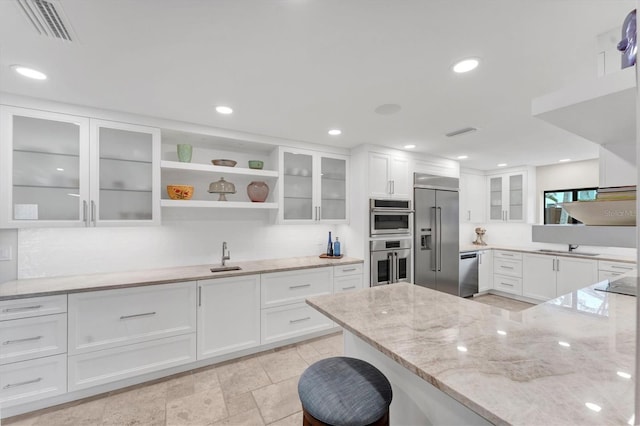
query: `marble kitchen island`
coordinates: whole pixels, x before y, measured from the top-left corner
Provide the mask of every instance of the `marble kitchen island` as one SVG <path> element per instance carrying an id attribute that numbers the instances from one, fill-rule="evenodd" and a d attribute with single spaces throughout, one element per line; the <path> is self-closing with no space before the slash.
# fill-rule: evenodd
<path id="1" fill-rule="evenodd" d="M 356 292 L 309 298 L 306 302 L 345 328 L 345 355 L 367 360 L 382 370 L 392 383 L 394 398 L 391 408 L 391 425 L 435 424 L 592 425 L 625 425 L 631 420 L 634 408 L 635 316 L 636 298 L 597 291 L 591 286 L 560 297 L 521 312 L 512 312 L 405 283 L 360 290 Z"/>

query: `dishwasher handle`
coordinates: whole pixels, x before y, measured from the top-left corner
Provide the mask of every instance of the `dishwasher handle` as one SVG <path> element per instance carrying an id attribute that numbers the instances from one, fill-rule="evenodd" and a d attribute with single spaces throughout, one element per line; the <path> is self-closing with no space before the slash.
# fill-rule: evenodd
<path id="1" fill-rule="evenodd" d="M 461 260 L 465 259 L 469 259 L 476 258 L 478 257 L 478 253 L 463 253 L 465 254 L 461 254 L 460 257 Z"/>

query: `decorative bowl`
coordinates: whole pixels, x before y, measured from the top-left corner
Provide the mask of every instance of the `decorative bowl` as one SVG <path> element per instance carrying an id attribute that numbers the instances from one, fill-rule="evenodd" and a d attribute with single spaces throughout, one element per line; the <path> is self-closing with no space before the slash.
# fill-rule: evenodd
<path id="1" fill-rule="evenodd" d="M 249 168 L 252 169 L 262 169 L 264 165 L 264 162 L 260 160 L 249 160 L 248 163 Z"/>
<path id="2" fill-rule="evenodd" d="M 234 167 L 237 163 L 236 161 L 228 159 L 215 159 L 211 161 L 213 162 L 212 163 L 217 166 Z"/>
<path id="3" fill-rule="evenodd" d="M 190 185 L 167 185 L 167 193 L 170 199 L 177 200 L 187 200 L 191 199 L 194 191 L 194 187 Z"/>

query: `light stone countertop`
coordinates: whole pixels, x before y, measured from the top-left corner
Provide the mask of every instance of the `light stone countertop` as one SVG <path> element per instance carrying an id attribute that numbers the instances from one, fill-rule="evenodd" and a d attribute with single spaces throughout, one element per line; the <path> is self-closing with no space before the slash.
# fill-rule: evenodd
<path id="1" fill-rule="evenodd" d="M 609 254 L 585 255 L 581 255 L 581 250 L 577 250 L 571 254 L 567 251 L 561 250 L 550 252 L 541 252 L 539 247 L 522 247 L 493 245 L 487 245 L 483 246 L 471 244 L 464 244 L 459 247 L 460 253 L 465 252 L 483 250 L 498 250 L 511 251 L 544 255 L 559 256 L 563 256 L 575 258 L 579 258 L 629 263 L 636 263 L 636 259 L 632 257 Z M 597 252 L 597 249 L 589 249 L 588 253 Z"/>
<path id="2" fill-rule="evenodd" d="M 521 425 L 626 425 L 634 412 L 634 379 L 621 377 L 618 372 L 634 374 L 635 356 L 635 297 L 599 292 L 590 286 L 520 312 L 512 312 L 411 284 L 401 283 L 332 295 L 309 298 L 307 303 L 410 371 L 493 423 Z M 586 402 L 601 406 L 599 413 L 587 408 Z M 460 346 L 467 348 L 466 353 L 459 350 Z"/>
<path id="3" fill-rule="evenodd" d="M 228 262 L 226 266 L 239 266 L 242 270 L 211 273 L 210 268 L 218 265 L 201 265 L 110 273 L 15 280 L 0 284 L 0 300 L 101 290 L 178 282 L 230 277 L 265 273 L 363 263 L 361 259 L 346 257 L 339 259 L 323 259 L 316 256 L 301 257 L 239 262 Z"/>

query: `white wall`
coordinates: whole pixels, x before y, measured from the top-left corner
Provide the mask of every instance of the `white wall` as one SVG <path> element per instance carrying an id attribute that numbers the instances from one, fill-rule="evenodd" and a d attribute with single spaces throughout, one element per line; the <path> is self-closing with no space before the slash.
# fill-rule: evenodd
<path id="1" fill-rule="evenodd" d="M 209 218 L 202 217 L 204 212 L 172 213 L 164 212 L 162 226 L 156 227 L 65 228 L 23 229 L 18 231 L 18 278 L 25 278 L 111 272 L 203 264 L 220 264 L 222 242 L 227 241 L 232 256 L 229 262 L 249 260 L 317 255 L 325 251 L 328 231 L 332 231 L 335 237 L 335 226 L 323 225 L 275 225 L 264 211 L 230 211 L 208 211 Z M 347 239 L 343 246 L 347 252 L 350 243 Z"/>

